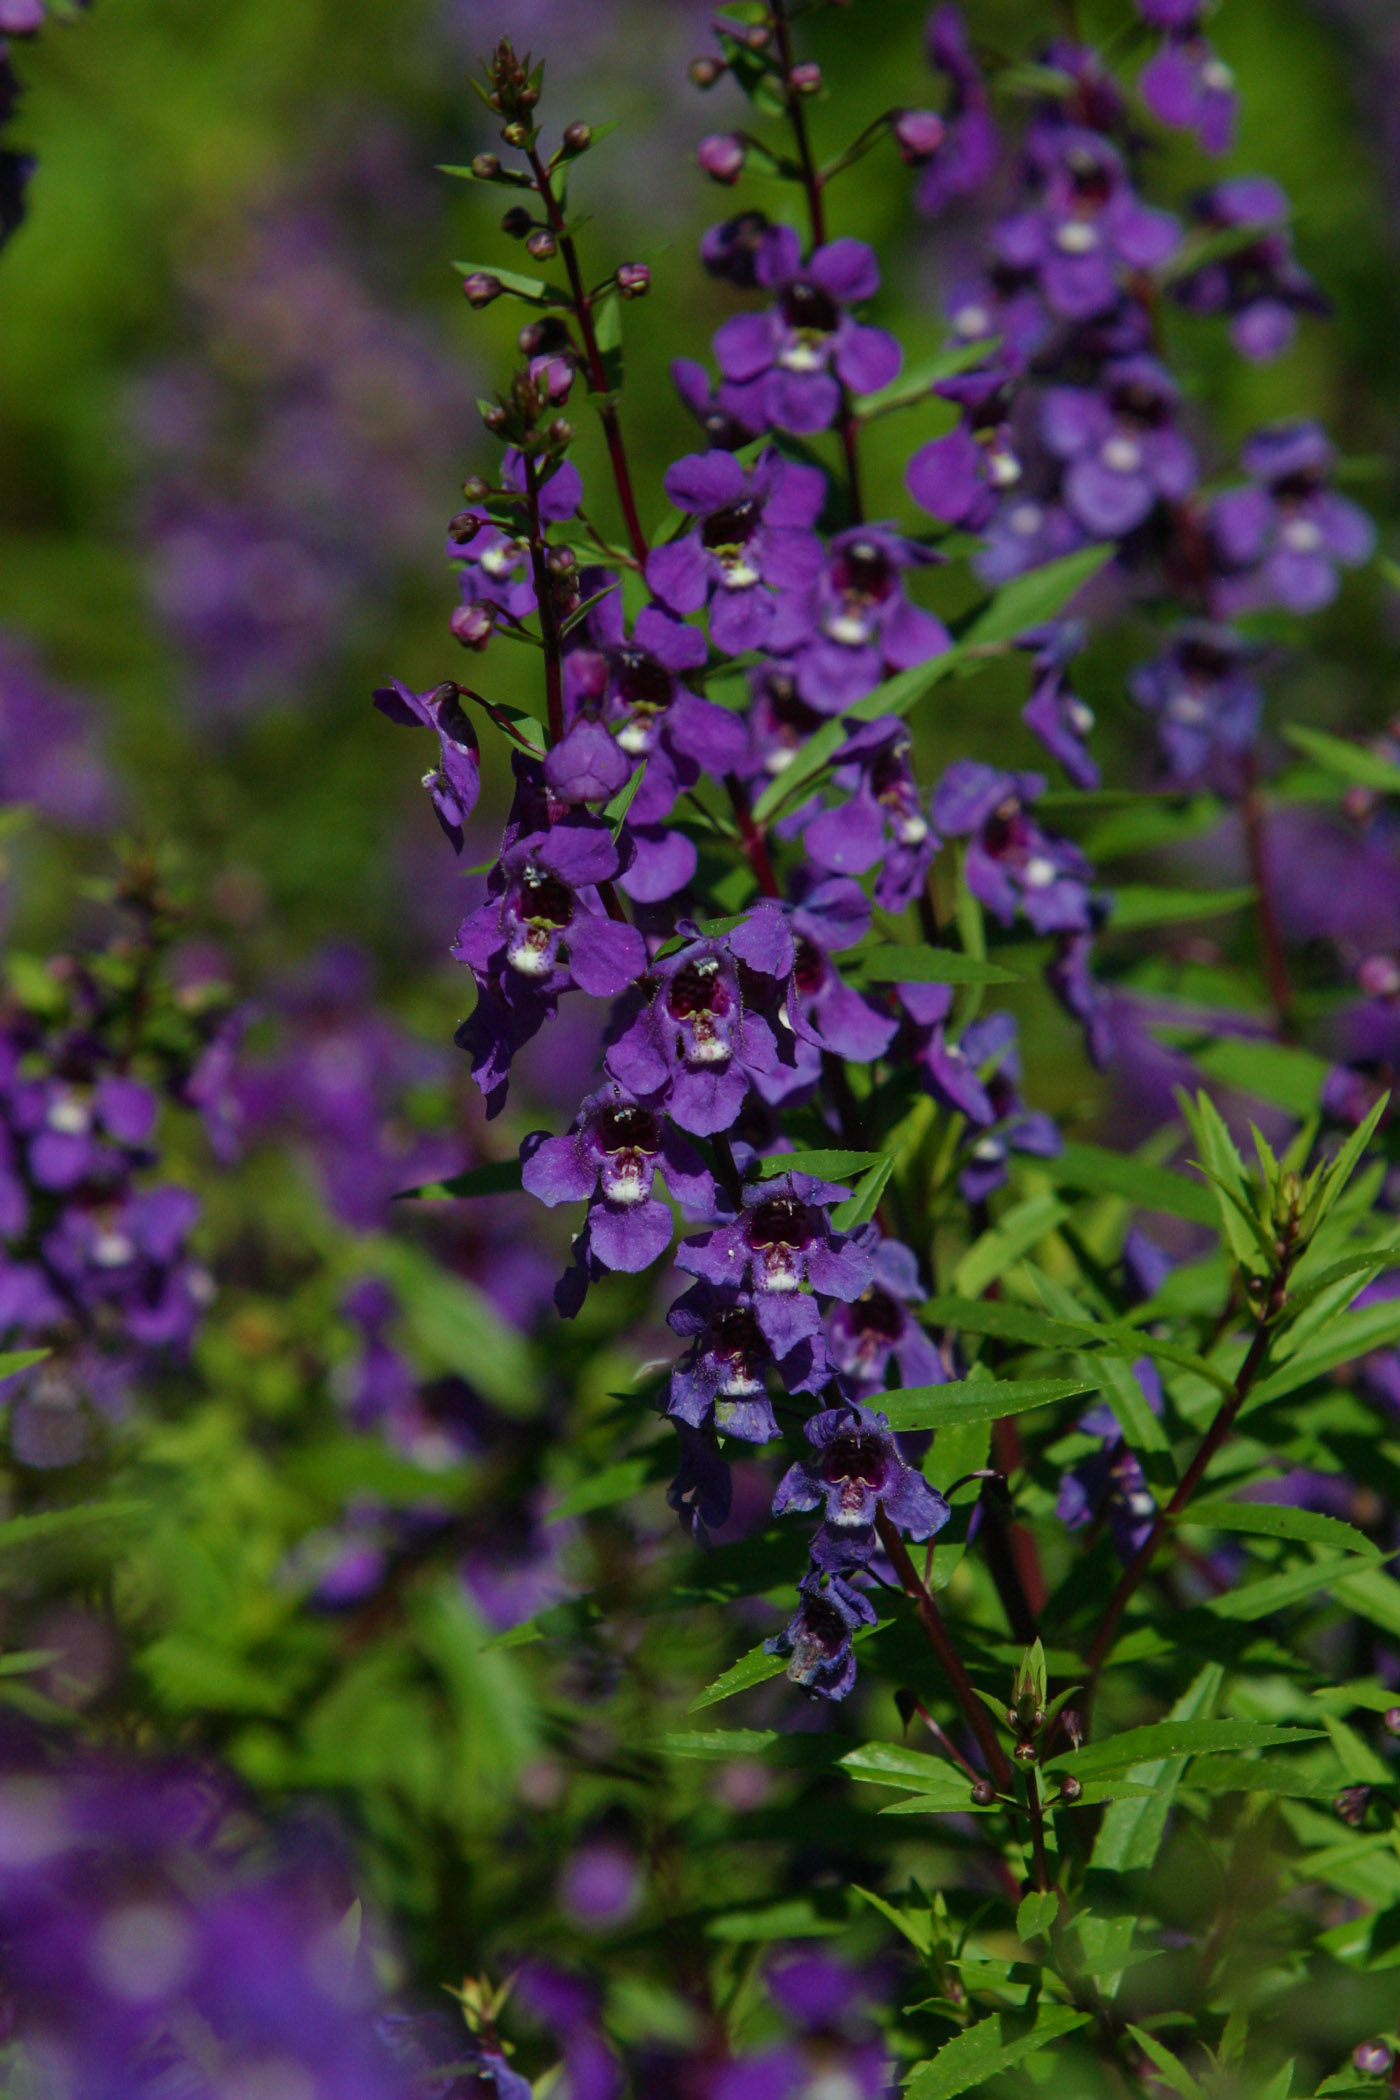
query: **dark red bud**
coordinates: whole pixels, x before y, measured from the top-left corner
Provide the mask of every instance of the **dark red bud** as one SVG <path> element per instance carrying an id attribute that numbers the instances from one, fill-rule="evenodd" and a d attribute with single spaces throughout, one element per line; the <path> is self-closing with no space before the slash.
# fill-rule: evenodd
<path id="1" fill-rule="evenodd" d="M 462 483 L 462 491 L 469 503 L 482 503 L 490 493 L 490 485 L 481 475 L 471 475 Z"/>
<path id="2" fill-rule="evenodd" d="M 586 122 L 576 121 L 569 124 L 564 130 L 561 143 L 565 152 L 571 155 L 582 153 L 588 149 L 592 142 L 592 129 Z"/>
<path id="3" fill-rule="evenodd" d="M 824 84 L 820 67 L 815 61 L 804 61 L 794 66 L 788 76 L 788 86 L 792 93 L 802 96 L 811 96 L 821 93 Z"/>
<path id="4" fill-rule="evenodd" d="M 707 90 L 714 86 L 727 69 L 723 62 L 711 56 L 698 56 L 689 63 L 688 76 L 692 84 L 702 90 Z"/>
<path id="5" fill-rule="evenodd" d="M 483 527 L 484 522 L 480 516 L 468 509 L 457 513 L 449 520 L 448 534 L 455 544 L 466 545 L 472 541 Z"/>
<path id="6" fill-rule="evenodd" d="M 557 254 L 557 241 L 552 231 L 546 228 L 538 228 L 530 234 L 526 242 L 527 250 L 534 259 L 546 260 Z"/>
<path id="7" fill-rule="evenodd" d="M 499 434 L 505 430 L 509 420 L 508 412 L 502 405 L 492 405 L 482 410 L 482 420 L 486 428 L 494 433 Z"/>
<path id="8" fill-rule="evenodd" d="M 1015 1744 L 1013 1755 L 1017 1761 L 1027 1764 L 1034 1763 L 1037 1757 L 1037 1750 L 1035 1745 L 1027 1740 Z"/>
<path id="9" fill-rule="evenodd" d="M 619 266 L 616 273 L 616 281 L 620 297 L 635 298 L 646 295 L 651 288 L 652 278 L 649 266 L 643 263 L 627 263 Z"/>
<path id="10" fill-rule="evenodd" d="M 945 138 L 946 128 L 942 119 L 933 111 L 905 109 L 897 113 L 891 126 L 892 134 L 906 164 L 917 165 L 927 162 L 937 153 Z"/>
<path id="11" fill-rule="evenodd" d="M 1083 1785 L 1079 1780 L 1071 1775 L 1066 1775 L 1060 1781 L 1060 1798 L 1062 1802 L 1072 1805 L 1080 1801 L 1083 1795 Z"/>
<path id="12" fill-rule="evenodd" d="M 503 127 L 501 135 L 505 143 L 513 147 L 522 149 L 528 145 L 530 136 L 528 128 L 523 122 L 513 121 Z"/>
<path id="13" fill-rule="evenodd" d="M 484 152 L 474 156 L 471 165 L 472 173 L 480 180 L 492 180 L 501 173 L 501 163 L 499 158 L 494 152 Z"/>
<path id="14" fill-rule="evenodd" d="M 506 211 L 501 220 L 501 230 L 509 237 L 515 239 L 524 239 L 532 230 L 534 222 L 528 209 L 517 204 Z"/>
<path id="15" fill-rule="evenodd" d="M 995 1788 L 991 1782 L 984 1778 L 976 1781 L 971 1788 L 971 1798 L 974 1805 L 981 1806 L 992 1805 L 996 1798 Z"/>
<path id="16" fill-rule="evenodd" d="M 547 435 L 553 444 L 560 447 L 566 446 L 572 442 L 575 435 L 574 426 L 566 418 L 560 417 L 553 420 L 548 427 Z"/>
<path id="17" fill-rule="evenodd" d="M 502 294 L 503 287 L 499 279 L 487 272 L 472 272 L 463 281 L 463 293 L 469 304 L 475 309 L 483 308 L 491 303 Z"/>
<path id="18" fill-rule="evenodd" d="M 1394 2053 L 1386 2043 L 1379 2039 L 1363 2041 L 1354 2048 L 1352 2059 L 1356 2070 L 1366 2076 L 1382 2077 L 1389 2074 L 1395 2063 Z"/>

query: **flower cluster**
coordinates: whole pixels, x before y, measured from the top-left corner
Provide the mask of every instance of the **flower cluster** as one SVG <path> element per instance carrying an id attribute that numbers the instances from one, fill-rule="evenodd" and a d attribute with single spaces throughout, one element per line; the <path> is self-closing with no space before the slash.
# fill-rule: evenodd
<path id="1" fill-rule="evenodd" d="M 157 1128 L 162 1099 L 191 1100 L 213 1011 L 198 999 L 162 1006 L 150 937 L 85 956 L 60 956 L 40 970 L 25 997 L 11 991 L 0 1009 L 0 1343 L 7 1351 L 43 1351 L 42 1361 L 6 1379 L 11 1451 L 22 1465 L 44 1468 L 72 1465 L 89 1447 L 95 1419 L 119 1420 L 128 1410 L 135 1381 L 184 1354 L 213 1283 L 189 1247 L 201 1206 L 190 1189 L 159 1179 Z"/>

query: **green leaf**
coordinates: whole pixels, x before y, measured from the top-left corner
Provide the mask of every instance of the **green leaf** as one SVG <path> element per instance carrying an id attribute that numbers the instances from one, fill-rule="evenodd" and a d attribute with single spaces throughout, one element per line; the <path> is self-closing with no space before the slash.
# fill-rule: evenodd
<path id="1" fill-rule="evenodd" d="M 1197 1068 L 1209 1078 L 1282 1108 L 1299 1117 L 1307 1117 L 1317 1108 L 1330 1065 L 1312 1052 L 1259 1038 L 1223 1037 L 1197 1048 L 1192 1046 L 1190 1054 Z"/>
<path id="2" fill-rule="evenodd" d="M 1126 884 L 1116 886 L 1112 892 L 1112 908 L 1108 923 L 1109 931 L 1126 931 L 1230 913 L 1245 909 L 1255 901 L 1257 893 L 1253 888 L 1238 888 L 1213 891 Z"/>
<path id="3" fill-rule="evenodd" d="M 1210 1719 L 1167 1720 L 1129 1730 L 1048 1760 L 1045 1770 L 1071 1772 L 1080 1779 L 1127 1771 L 1138 1764 L 1154 1759 L 1291 1745 L 1317 1737 L 1325 1731 L 1314 1728 L 1282 1727 L 1260 1722 Z"/>
<path id="4" fill-rule="evenodd" d="M 568 292 L 537 278 L 497 266 L 470 262 L 452 262 L 451 269 L 461 278 L 480 272 L 493 277 L 500 282 L 504 290 L 530 304 L 546 306 L 567 306 L 570 302 Z"/>
<path id="5" fill-rule="evenodd" d="M 150 1518 L 151 1506 L 147 1501 L 133 1499 L 109 1499 L 0 1520 L 0 1551 L 22 1551 L 109 1527 L 124 1527 Z"/>
<path id="6" fill-rule="evenodd" d="M 1089 2022 L 1090 2014 L 1066 2006 L 1041 2004 L 1028 2014 L 1006 2010 L 981 2020 L 945 2045 L 935 2057 L 915 2066 L 906 2086 L 907 2100 L 952 2100 Z"/>
<path id="7" fill-rule="evenodd" d="M 865 1176 L 858 1191 L 848 1199 L 833 1207 L 830 1215 L 835 1228 L 844 1232 L 853 1231 L 875 1215 L 886 1187 L 893 1173 L 895 1162 L 892 1156 L 884 1155 L 879 1166 Z"/>
<path id="8" fill-rule="evenodd" d="M 1049 1932 L 1058 1915 L 1059 1901 L 1053 1891 L 1031 1893 L 1023 1898 L 1018 1907 L 1016 1921 L 1018 1935 L 1023 1942 L 1028 1942 Z"/>
<path id="9" fill-rule="evenodd" d="M 1400 1583 L 1380 1568 L 1371 1568 L 1345 1579 L 1335 1586 L 1334 1595 L 1345 1607 L 1400 1640 Z M 1393 1693 L 1388 1703 L 1394 1703 Z"/>
<path id="10" fill-rule="evenodd" d="M 547 1523 L 559 1522 L 630 1499 L 648 1487 L 668 1477 L 674 1469 L 675 1453 L 664 1443 L 648 1452 L 620 1461 L 598 1473 L 587 1477 L 566 1494 L 547 1514 Z"/>
<path id="11" fill-rule="evenodd" d="M 646 777 L 646 759 L 635 768 L 627 782 L 604 807 L 603 814 L 611 826 L 615 841 L 620 835 L 623 823 Z"/>
<path id="12" fill-rule="evenodd" d="M 1041 1192 L 1008 1209 L 962 1256 L 951 1277 L 955 1288 L 961 1294 L 975 1299 L 1068 1217 L 1068 1209 L 1054 1194 Z"/>
<path id="13" fill-rule="evenodd" d="M 46 1359 L 49 1353 L 45 1348 L 25 1351 L 17 1351 L 0 1354 L 0 1379 L 8 1378 Z"/>
<path id="14" fill-rule="evenodd" d="M 852 1890 L 890 1923 L 926 1958 L 930 1953 L 933 1943 L 933 1919 L 931 1911 L 926 1907 L 920 1910 L 904 1911 L 889 1902 L 880 1895 L 852 1882 Z"/>
<path id="15" fill-rule="evenodd" d="M 1241 1413 L 1247 1413 L 1375 1349 L 1387 1347 L 1400 1340 L 1400 1300 L 1383 1300 L 1334 1318 L 1319 1337 L 1302 1348 L 1253 1389 Z"/>
<path id="16" fill-rule="evenodd" d="M 1096 545 L 1051 561 L 1008 582 L 960 640 L 965 649 L 979 648 L 996 641 L 1012 641 L 1032 628 L 1055 618 L 1067 604 L 1117 553 L 1113 545 Z"/>
<path id="17" fill-rule="evenodd" d="M 851 1750 L 838 1760 L 840 1766 L 858 1780 L 889 1786 L 916 1785 L 934 1792 L 949 1784 L 956 1786 L 961 1804 L 967 1805 L 971 1783 L 944 1758 L 894 1742 L 870 1742 Z"/>
<path id="18" fill-rule="evenodd" d="M 466 1378 L 490 1401 L 515 1416 L 532 1411 L 538 1400 L 539 1384 L 530 1352 L 522 1336 L 502 1319 L 483 1290 L 465 1278 L 442 1269 L 427 1252 L 401 1239 L 381 1235 L 362 1238 L 354 1249 L 366 1272 L 379 1272 L 397 1292 L 402 1303 L 404 1326 L 412 1343 L 439 1369 L 453 1371 Z"/>
<path id="19" fill-rule="evenodd" d="M 688 1712 L 697 1711 L 783 1673 L 786 1668 L 786 1659 L 776 1655 L 769 1655 L 761 1645 L 751 1650 L 716 1679 L 689 1704 Z"/>
<path id="20" fill-rule="evenodd" d="M 607 392 L 616 392 L 623 384 L 624 369 L 620 296 L 615 288 L 602 294 L 592 305 L 595 337 L 601 355 Z"/>
<path id="21" fill-rule="evenodd" d="M 1122 1800 L 1108 1809 L 1093 1848 L 1092 1866 L 1111 1872 L 1134 1872 L 1152 1867 L 1164 1834 L 1174 1796 L 1188 1761 L 1181 1755 L 1150 1760 L 1128 1768 L 1128 1775 L 1151 1788 L 1151 1798 L 1144 1801 Z M 1222 1686 L 1225 1672 L 1219 1663 L 1207 1663 L 1174 1705 L 1168 1718 L 1170 1725 L 1209 1719 Z M 1099 1920 L 1105 1950 L 1125 1951 L 1131 1941 L 1133 1920 Z"/>
<path id="22" fill-rule="evenodd" d="M 487 1196 L 518 1191 L 522 1185 L 521 1163 L 518 1158 L 484 1164 L 443 1181 L 428 1184 L 398 1192 L 394 1200 L 401 1201 L 416 1199 L 436 1201 Z"/>
<path id="23" fill-rule="evenodd" d="M 661 1737 L 657 1748 L 679 1758 L 709 1762 L 725 1762 L 736 1759 L 761 1759 L 765 1762 L 808 1769 L 820 1769 L 832 1766 L 840 1739 L 827 1734 L 786 1733 L 772 1730 L 718 1729 L 707 1731 L 681 1731 Z"/>
<path id="24" fill-rule="evenodd" d="M 1101 1382 L 1090 1375 L 1077 1378 L 1018 1380 L 979 1379 L 922 1388 L 911 1388 L 879 1395 L 870 1403 L 887 1415 L 891 1428 L 899 1432 L 950 1428 L 977 1422 L 993 1422 L 1064 1399 L 1094 1392 Z"/>
<path id="25" fill-rule="evenodd" d="M 1231 1794 L 1263 1793 L 1283 1796 L 1329 1798 L 1335 1796 L 1342 1782 L 1335 1770 L 1319 1777 L 1304 1772 L 1297 1761 L 1219 1757 L 1193 1760 L 1185 1783 L 1188 1788 L 1212 1793 Z"/>
<path id="26" fill-rule="evenodd" d="M 762 1161 L 759 1167 L 759 1179 L 770 1179 L 789 1173 L 800 1173 L 830 1183 L 843 1183 L 886 1163 L 888 1155 L 876 1152 L 832 1149 L 774 1155 Z"/>
<path id="27" fill-rule="evenodd" d="M 1243 1163 L 1214 1102 L 1202 1091 L 1192 1103 L 1184 1089 L 1177 1089 L 1177 1098 L 1202 1155 L 1198 1163 L 1215 1187 L 1221 1220 L 1233 1254 L 1241 1265 L 1255 1272 L 1267 1271 L 1273 1259 L 1269 1237 L 1253 1207 L 1251 1186 Z"/>
<path id="28" fill-rule="evenodd" d="M 853 979 L 872 983 L 1003 984 L 1021 981 L 1017 973 L 1002 966 L 955 950 L 923 945 L 885 945 L 862 952 L 853 958 L 848 973 Z"/>
<path id="29" fill-rule="evenodd" d="M 791 1938 L 828 1936 L 846 1930 L 844 1906 L 838 1911 L 834 1902 L 823 1908 L 814 1899 L 795 1897 L 750 1910 L 731 1912 L 709 1920 L 705 1927 L 707 1937 L 727 1942 L 766 1942 Z"/>
<path id="30" fill-rule="evenodd" d="M 1069 1142 L 1058 1155 L 1036 1165 L 1052 1176 L 1057 1186 L 1093 1193 L 1119 1195 L 1143 1210 L 1155 1211 L 1213 1227 L 1217 1221 L 1217 1205 L 1209 1188 L 1172 1170 L 1092 1144 Z"/>
<path id="31" fill-rule="evenodd" d="M 1206 2090 L 1186 2069 L 1172 2051 L 1143 2029 L 1129 2024 L 1128 2031 L 1150 2059 L 1167 2085 L 1185 2100 L 1210 2100 Z"/>
<path id="32" fill-rule="evenodd" d="M 1363 745 L 1303 725 L 1284 725 L 1283 734 L 1292 743 L 1328 771 L 1347 781 L 1385 793 L 1400 794 L 1400 766 Z"/>
<path id="33" fill-rule="evenodd" d="M 1316 1512 L 1268 1502 L 1240 1503 L 1221 1498 L 1194 1501 L 1181 1519 L 1182 1523 L 1238 1533 L 1328 1545 L 1343 1551 L 1373 1556 L 1380 1551 L 1359 1531 L 1344 1521 Z"/>
<path id="34" fill-rule="evenodd" d="M 1363 1572 L 1379 1558 L 1379 1549 L 1371 1549 L 1362 1559 L 1349 1554 L 1306 1563 L 1229 1591 L 1212 1599 L 1205 1608 L 1216 1617 L 1247 1624 L 1306 1600 L 1316 1599 L 1348 1576 Z"/>

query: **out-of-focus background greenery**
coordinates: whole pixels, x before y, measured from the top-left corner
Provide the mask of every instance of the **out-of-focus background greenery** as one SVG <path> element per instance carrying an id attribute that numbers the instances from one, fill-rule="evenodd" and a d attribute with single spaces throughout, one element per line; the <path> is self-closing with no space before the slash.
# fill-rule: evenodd
<path id="1" fill-rule="evenodd" d="M 443 1172 L 482 1143 L 502 1157 L 538 1114 L 484 1136 L 478 1108 L 443 1076 L 463 988 L 446 950 L 474 880 L 454 867 L 419 785 L 425 753 L 368 704 L 387 673 L 423 688 L 454 674 L 500 699 L 527 698 L 530 652 L 465 657 L 446 631 L 456 592 L 443 541 L 464 475 L 491 463 L 473 401 L 505 377 L 521 310 L 467 311 L 449 261 L 511 262 L 496 195 L 435 172 L 495 142 L 469 80 L 476 54 L 502 32 L 547 58 L 546 122 L 620 122 L 574 180 L 599 274 L 625 256 L 652 263 L 652 299 L 626 309 L 626 425 L 647 519 L 661 516 L 664 466 L 698 441 L 666 375 L 677 350 L 702 358 L 732 299 L 698 270 L 699 232 L 736 205 L 695 173 L 693 142 L 743 118 L 723 87 L 706 100 L 685 83 L 686 59 L 706 40 L 703 6 L 461 0 L 100 0 L 15 53 L 26 94 L 14 133 L 40 155 L 27 222 L 0 262 L 0 736 L 15 743 L 36 685 L 70 689 L 111 762 L 105 808 L 6 840 L 10 944 L 41 953 L 82 927 L 113 824 L 169 853 L 196 946 L 263 1005 L 334 942 L 361 949 L 363 979 L 442 1059 L 393 1069 L 417 1127 L 450 1129 Z M 726 1659 L 719 1631 L 639 1634 L 624 1678 L 584 1629 L 546 1697 L 529 1650 L 481 1652 L 482 1624 L 453 1575 L 400 1587 L 333 1632 L 302 1610 L 288 1562 L 358 1484 L 353 1451 L 300 1444 L 303 1413 L 333 1420 L 325 1357 L 353 1353 L 338 1308 L 357 1273 L 388 1273 L 409 1311 L 408 1347 L 423 1378 L 470 1371 L 498 1410 L 483 1466 L 450 1478 L 479 1528 L 613 1455 L 608 1400 L 665 1330 L 613 1346 L 630 1283 L 597 1294 L 586 1319 L 532 1352 L 490 1313 L 513 1296 L 542 1307 L 565 1239 L 538 1215 L 467 1207 L 438 1237 L 383 1241 L 381 1199 L 348 1238 L 328 1228 L 281 1158 L 253 1165 L 225 1189 L 202 1168 L 211 1240 L 228 1254 L 222 1299 L 200 1348 L 201 1400 L 171 1417 L 140 1460 L 163 1520 L 120 1575 L 118 1603 L 157 1735 L 216 1749 L 273 1794 L 307 1785 L 346 1792 L 370 1842 L 374 1886 L 404 1920 L 421 1921 L 420 1964 L 432 1980 L 550 1898 L 550 1876 L 570 1845 L 613 1840 L 698 1901 L 693 1869 L 728 1815 L 768 1802 L 766 1778 L 730 1774 L 734 1800 L 687 1795 L 655 1828 L 628 1742 Z M 1212 30 L 1245 95 L 1235 170 L 1270 173 L 1298 198 L 1297 250 L 1337 303 L 1273 366 L 1242 365 L 1208 325 L 1167 317 L 1179 367 L 1210 408 L 1207 473 L 1225 477 L 1239 435 L 1273 415 L 1318 415 L 1394 549 L 1400 370 L 1400 28 L 1388 0 L 1228 0 Z M 875 311 L 915 359 L 942 341 L 942 294 L 978 237 L 975 223 L 922 227 L 909 208 L 910 177 L 886 145 L 832 193 L 832 225 L 878 243 L 886 277 Z M 1380 578 L 1368 572 L 1270 675 L 1274 716 L 1361 730 L 1392 711 L 1400 636 Z M 887 106 L 926 100 L 920 0 L 857 0 L 811 17 L 811 43 L 837 93 L 813 106 L 819 142 L 834 146 Z M 921 731 L 925 777 L 955 754 L 1038 756 L 1017 722 L 1025 667 L 998 666 L 960 686 Z M 1108 783 L 1141 781 L 1149 758 L 1122 672 L 1148 650 L 1129 626 L 1096 645 L 1085 674 Z M 839 1814 L 817 1841 L 787 1822 L 779 1793 L 750 1853 L 726 1855 L 724 1890 L 737 1901 L 769 1886 L 761 1843 L 795 1845 L 793 1874 L 817 1886 L 845 1837 Z M 1088 1116 L 1095 1087 L 1065 1024 L 1037 999 L 1039 1105 Z M 952 414 L 932 402 L 871 431 L 878 511 L 901 509 L 900 462 Z M 1001 57 L 1030 54 L 1061 18 L 1024 0 L 973 0 L 973 37 Z M 563 1024 L 522 1062 L 545 1117 L 560 1126 L 580 1092 L 576 1042 Z M 595 1569 L 634 1580 L 640 1621 L 656 1571 L 605 1515 L 593 1538 Z M 1153 200 L 1176 204 L 1216 172 L 1184 143 L 1147 158 Z M 507 787 L 496 750 L 467 866 L 486 858 Z M 595 433 L 578 414 L 589 510 L 613 522 Z M 1082 10 L 1084 34 L 1122 50 L 1126 1 Z M 469 1304 L 425 1255 L 429 1244 L 485 1294 Z M 655 1486 L 643 1521 L 671 1533 Z M 740 200 L 787 208 L 755 182 Z"/>

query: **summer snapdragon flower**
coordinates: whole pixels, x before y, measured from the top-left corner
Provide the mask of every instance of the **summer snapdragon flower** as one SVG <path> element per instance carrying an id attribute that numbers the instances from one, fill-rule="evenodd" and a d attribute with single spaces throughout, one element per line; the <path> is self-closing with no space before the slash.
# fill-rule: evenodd
<path id="1" fill-rule="evenodd" d="M 826 557 L 814 530 L 825 497 L 825 477 L 818 469 L 787 462 L 768 450 L 751 469 L 744 468 L 725 450 L 687 456 L 667 470 L 664 484 L 670 500 L 692 520 L 682 536 L 652 550 L 646 562 L 646 578 L 654 593 L 677 614 L 690 614 L 708 605 L 710 634 L 715 647 L 728 655 L 766 647 L 777 607 L 774 591 L 803 589 L 816 578 Z"/>
<path id="2" fill-rule="evenodd" d="M 1211 504 L 1208 527 L 1223 570 L 1214 587 L 1218 608 L 1227 615 L 1272 604 L 1299 615 L 1317 611 L 1331 603 L 1338 590 L 1337 568 L 1358 566 L 1369 559 L 1375 544 L 1375 526 L 1365 510 L 1327 485 L 1335 451 L 1319 426 L 1308 421 L 1261 430 L 1248 440 L 1239 455 L 1251 484 L 1224 493 Z"/>
<path id="3" fill-rule="evenodd" d="M 718 1286 L 751 1291 L 756 1321 L 776 1354 L 784 1354 L 822 1327 L 818 1298 L 853 1299 L 865 1289 L 872 1275 L 874 1231 L 867 1227 L 847 1235 L 833 1226 L 826 1211 L 848 1192 L 799 1172 L 780 1175 L 747 1190 L 744 1207 L 736 1218 L 683 1242 L 676 1256 L 678 1267 Z"/>

